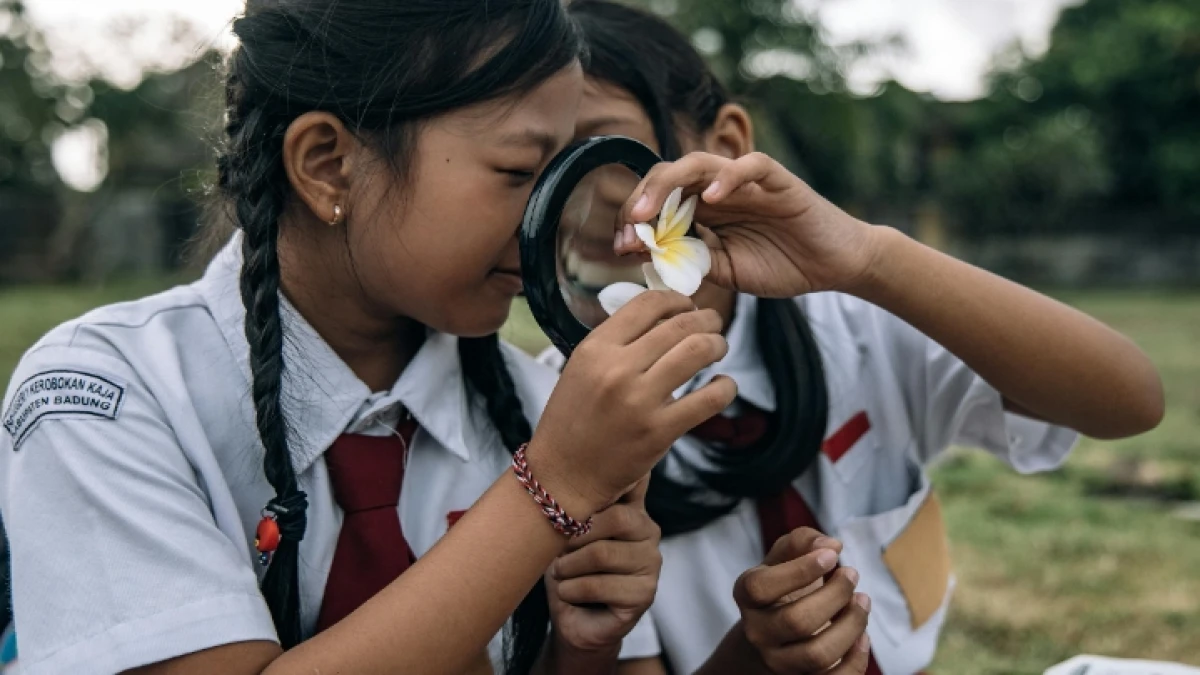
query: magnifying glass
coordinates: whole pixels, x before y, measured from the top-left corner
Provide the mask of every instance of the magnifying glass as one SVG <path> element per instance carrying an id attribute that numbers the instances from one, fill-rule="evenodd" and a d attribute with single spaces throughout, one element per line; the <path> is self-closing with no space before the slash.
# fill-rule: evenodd
<path id="1" fill-rule="evenodd" d="M 553 159 L 537 183 L 526 208 L 520 236 L 520 251 L 525 293 L 532 314 L 552 343 L 567 357 L 607 315 L 597 299 L 600 291 L 609 285 L 620 281 L 645 282 L 640 256 L 616 256 L 612 248 L 621 209 L 642 178 L 662 159 L 646 146 L 626 137 L 608 136 L 587 139 L 570 146 Z M 775 382 L 776 409 L 788 413 L 771 416 L 767 433 L 754 449 L 732 454 L 716 453 L 730 478 L 753 474 L 766 495 L 782 489 L 819 455 L 828 415 L 828 401 L 819 348 L 797 304 L 790 299 L 759 300 L 756 305 L 755 331 L 764 361 L 772 372 L 789 374 Z M 776 486 L 763 476 L 775 476 L 781 482 Z"/>
<path id="2" fill-rule="evenodd" d="M 618 281 L 645 282 L 638 256 L 617 256 L 612 250 L 619 212 L 640 181 L 661 158 L 643 143 L 622 136 L 603 136 L 582 140 L 568 147 L 553 159 L 536 184 L 526 208 L 520 236 L 520 251 L 525 293 L 532 315 L 552 342 L 566 357 L 607 315 L 599 303 L 598 294 L 605 287 Z"/>

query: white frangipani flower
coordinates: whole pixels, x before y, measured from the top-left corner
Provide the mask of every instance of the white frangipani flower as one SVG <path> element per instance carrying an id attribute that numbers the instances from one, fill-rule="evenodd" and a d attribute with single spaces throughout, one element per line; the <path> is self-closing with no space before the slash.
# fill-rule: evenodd
<path id="1" fill-rule="evenodd" d="M 698 199 L 696 195 L 681 204 L 683 188 L 676 188 L 667 199 L 659 215 L 656 226 L 641 223 L 634 226 L 637 235 L 651 254 L 652 263 L 642 265 L 647 282 L 647 288 L 631 282 L 619 282 L 603 288 L 598 298 L 605 311 L 611 314 L 645 290 L 673 290 L 690 297 L 695 294 L 711 266 L 711 257 L 707 246 L 697 238 L 685 236 L 691 226 Z"/>

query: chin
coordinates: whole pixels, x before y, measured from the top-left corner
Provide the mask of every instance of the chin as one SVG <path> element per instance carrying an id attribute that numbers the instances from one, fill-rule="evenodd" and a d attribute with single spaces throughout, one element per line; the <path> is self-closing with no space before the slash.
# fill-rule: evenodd
<path id="1" fill-rule="evenodd" d="M 479 306 L 474 306 L 471 310 L 456 312 L 454 316 L 447 317 L 446 327 L 434 327 L 439 331 L 460 337 L 469 338 L 482 337 L 496 333 L 503 327 L 508 318 L 511 307 L 511 301 L 503 306 L 497 307 L 489 305 Z"/>

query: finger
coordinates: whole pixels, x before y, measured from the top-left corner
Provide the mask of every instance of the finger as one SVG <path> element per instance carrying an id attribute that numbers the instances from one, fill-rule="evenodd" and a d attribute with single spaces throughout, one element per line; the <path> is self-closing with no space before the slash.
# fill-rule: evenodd
<path id="1" fill-rule="evenodd" d="M 724 343 L 720 334 L 723 327 L 723 320 L 718 312 L 712 309 L 705 309 L 678 314 L 662 322 L 632 344 L 633 353 L 631 365 L 644 370 L 649 370 L 691 337 L 697 337 L 702 342 L 717 338 Z M 708 363 L 699 366 L 668 391 L 672 391 L 686 382 Z M 705 350 L 699 357 L 711 356 L 710 350 Z M 715 348 L 715 343 L 709 342 L 708 347 Z M 693 345 L 693 348 L 699 348 L 703 345 Z"/>
<path id="2" fill-rule="evenodd" d="M 870 641 L 868 635 L 864 632 L 855 642 L 848 653 L 844 656 L 840 664 L 830 671 L 830 675 L 861 675 L 866 673 L 869 665 L 870 651 Z"/>
<path id="3" fill-rule="evenodd" d="M 811 552 L 817 548 L 829 548 L 840 554 L 842 547 L 841 543 L 825 536 L 819 531 L 810 527 L 802 527 L 791 531 L 772 544 L 764 560 L 765 565 L 774 565 L 798 558 Z M 822 539 L 827 540 L 822 542 L 822 546 L 817 546 L 817 542 Z"/>
<path id="4" fill-rule="evenodd" d="M 670 193 L 680 186 L 686 192 L 691 188 L 698 186 L 702 189 L 707 186 L 723 166 L 733 161 L 731 159 L 698 152 L 688 155 L 674 162 L 664 162 L 653 167 L 639 185 L 621 210 L 622 219 L 626 223 L 636 223 L 647 222 L 658 214 Z"/>
<path id="5" fill-rule="evenodd" d="M 677 389 L 686 384 L 708 366 L 721 360 L 728 353 L 729 347 L 727 340 L 722 335 L 715 333 L 697 333 L 685 337 L 652 365 L 645 375 L 648 391 L 665 401 L 671 397 Z"/>
<path id="6" fill-rule="evenodd" d="M 620 344 L 629 344 L 643 336 L 660 323 L 683 313 L 695 311 L 696 307 L 691 299 L 678 293 L 667 291 L 648 291 L 638 295 L 589 334 L 588 340 L 600 340 Z"/>
<path id="7" fill-rule="evenodd" d="M 726 409 L 737 396 L 737 384 L 726 375 L 719 375 L 707 384 L 675 401 L 668 403 L 660 418 L 665 434 L 672 438 L 679 438 L 703 422 Z"/>
<path id="8" fill-rule="evenodd" d="M 792 175 L 775 160 L 762 153 L 750 153 L 722 167 L 702 194 L 701 198 L 708 204 L 717 204 L 742 187 L 757 182 L 767 189 L 779 189 L 788 186 L 787 177 Z"/>
<path id="9" fill-rule="evenodd" d="M 767 613 L 765 628 L 768 637 L 773 644 L 786 644 L 811 637 L 842 612 L 854 597 L 854 590 L 858 580 L 858 572 L 848 568 L 843 568 L 837 572 L 829 582 L 810 595 L 794 602 L 774 608 Z"/>
<path id="10" fill-rule="evenodd" d="M 776 604 L 783 596 L 811 585 L 819 580 L 837 564 L 837 553 L 828 549 L 818 549 L 799 558 L 776 565 L 764 565 L 749 569 L 735 582 L 734 599 L 742 608 L 768 608 Z"/>
<path id="11" fill-rule="evenodd" d="M 640 238 L 637 237 L 633 226 L 629 224 L 625 224 L 618 232 L 614 241 L 614 252 L 619 255 L 625 255 L 637 253 L 644 254 L 649 262 L 648 250 Z"/>
<path id="12" fill-rule="evenodd" d="M 655 573 L 662 560 L 653 541 L 630 542 L 626 541 L 606 540 L 596 542 L 561 557 L 552 563 L 550 571 L 552 576 L 559 580 L 565 580 L 598 574 L 638 575 Z"/>
<path id="13" fill-rule="evenodd" d="M 658 525 L 641 509 L 628 504 L 617 503 L 593 515 L 591 530 L 585 535 L 571 539 L 568 545 L 568 550 L 578 550 L 594 542 L 606 540 L 629 541 L 642 541 L 656 539 L 658 535 Z"/>
<path id="14" fill-rule="evenodd" d="M 655 578 L 647 576 L 613 575 L 600 574 L 581 577 L 561 581 L 557 587 L 557 594 L 563 601 L 575 605 L 600 604 L 622 608 L 646 606 L 653 601 L 657 584 Z"/>
<path id="15" fill-rule="evenodd" d="M 774 565 L 796 559 L 821 548 L 832 550 L 839 554 L 843 551 L 843 546 L 841 542 L 820 532 L 812 527 L 800 527 L 779 538 L 771 547 L 764 559 L 764 565 Z"/>
<path id="16" fill-rule="evenodd" d="M 848 604 L 827 629 L 815 636 L 803 641 L 781 647 L 772 654 L 772 658 L 802 672 L 816 672 L 829 669 L 850 652 L 864 633 L 867 623 L 869 602 L 862 596 L 865 607 L 857 601 Z"/>

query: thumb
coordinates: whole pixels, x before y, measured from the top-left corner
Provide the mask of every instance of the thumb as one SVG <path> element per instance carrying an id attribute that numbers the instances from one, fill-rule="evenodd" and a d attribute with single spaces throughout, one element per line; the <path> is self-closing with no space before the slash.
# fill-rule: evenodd
<path id="1" fill-rule="evenodd" d="M 723 239 L 710 228 L 699 223 L 694 223 L 693 228 L 697 237 L 706 245 L 709 250 L 711 261 L 710 271 L 704 279 L 729 290 L 737 290 L 736 278 L 731 257 Z"/>

